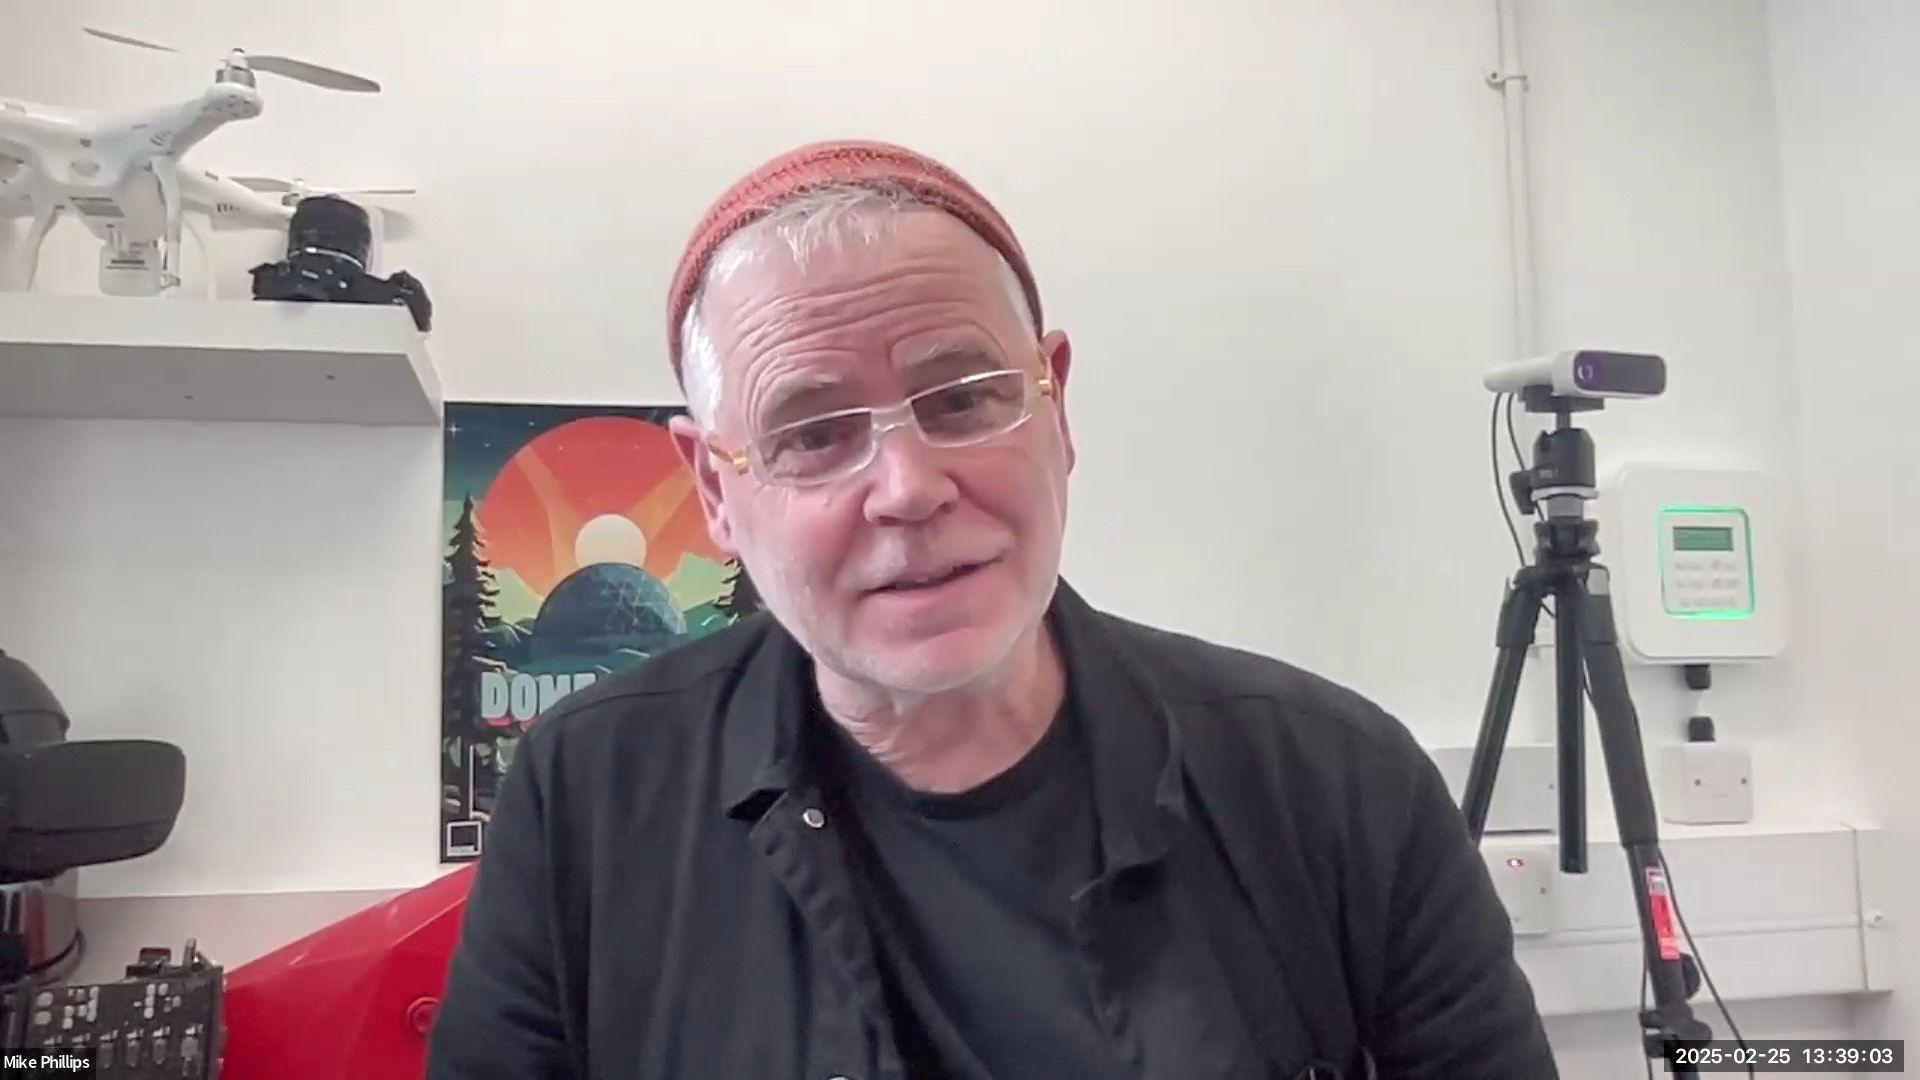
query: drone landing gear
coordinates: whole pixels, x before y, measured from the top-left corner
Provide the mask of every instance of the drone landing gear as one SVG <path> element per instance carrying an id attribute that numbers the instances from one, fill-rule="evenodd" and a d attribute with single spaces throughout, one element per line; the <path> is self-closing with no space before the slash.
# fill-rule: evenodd
<path id="1" fill-rule="evenodd" d="M 42 242 L 58 217 L 61 208 L 57 205 L 36 206 L 27 235 L 20 248 L 20 269 L 16 276 L 21 292 L 32 288 L 37 272 L 38 256 Z"/>
<path id="2" fill-rule="evenodd" d="M 170 162 L 163 166 L 155 165 L 152 170 L 158 180 L 167 224 L 160 254 L 161 260 L 159 283 L 159 295 L 176 294 L 181 284 L 180 269 L 182 241 L 182 208 L 181 187 L 177 168 Z"/>

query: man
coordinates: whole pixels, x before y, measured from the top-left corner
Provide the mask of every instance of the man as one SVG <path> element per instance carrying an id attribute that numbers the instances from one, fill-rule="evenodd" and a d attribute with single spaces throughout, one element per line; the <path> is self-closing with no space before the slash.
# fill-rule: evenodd
<path id="1" fill-rule="evenodd" d="M 1064 406 L 1071 354 L 1065 334 L 1046 330 L 1035 280 L 1009 226 L 981 194 L 943 166 L 897 146 L 844 142 L 804 147 L 767 163 L 725 193 L 695 229 L 669 296 L 668 343 L 691 413 L 672 423 L 716 544 L 744 562 L 767 611 L 576 693 L 529 734 L 504 785 L 431 1044 L 431 1077 L 984 1078 L 1554 1077 L 1554 1068 L 1503 910 L 1438 773 L 1401 725 L 1356 695 L 1280 663 L 1097 613 L 1057 575 L 1074 451 Z"/>

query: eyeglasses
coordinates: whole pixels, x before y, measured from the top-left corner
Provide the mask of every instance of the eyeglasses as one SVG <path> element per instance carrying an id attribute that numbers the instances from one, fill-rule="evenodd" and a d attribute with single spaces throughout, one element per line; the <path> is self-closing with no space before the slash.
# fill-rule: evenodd
<path id="1" fill-rule="evenodd" d="M 1053 396 L 1052 378 L 1014 368 L 972 374 L 922 390 L 892 406 L 848 408 L 784 425 L 753 438 L 744 450 L 730 450 L 708 434 L 706 445 L 742 475 L 750 470 L 765 483 L 803 488 L 829 483 L 861 471 L 875 458 L 881 438 L 895 427 L 912 426 L 926 444 L 938 448 L 957 448 L 981 443 L 1016 429 L 1032 415 L 1034 395 Z"/>

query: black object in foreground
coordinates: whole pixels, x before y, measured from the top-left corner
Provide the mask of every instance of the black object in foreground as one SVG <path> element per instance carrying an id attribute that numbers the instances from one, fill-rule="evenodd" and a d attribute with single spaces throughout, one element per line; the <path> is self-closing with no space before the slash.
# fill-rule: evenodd
<path id="1" fill-rule="evenodd" d="M 69 720 L 52 692 L 25 663 L 0 651 L 0 885 L 51 878 L 71 868 L 132 858 L 156 850 L 170 834 L 184 797 L 185 759 L 179 747 L 164 742 L 133 739 L 66 741 Z"/>
<path id="2" fill-rule="evenodd" d="M 177 965 L 168 948 L 143 948 L 123 979 L 111 983 L 15 987 L 0 999 L 0 1043 L 0 1077 L 108 1076 L 130 1080 L 209 1080 L 216 1075 L 223 1035 L 221 1020 L 223 967 L 212 963 L 189 940 Z"/>

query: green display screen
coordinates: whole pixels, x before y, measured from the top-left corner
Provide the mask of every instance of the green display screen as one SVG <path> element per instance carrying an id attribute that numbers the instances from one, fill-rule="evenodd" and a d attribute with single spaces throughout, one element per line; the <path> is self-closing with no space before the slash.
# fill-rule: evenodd
<path id="1" fill-rule="evenodd" d="M 1675 526 L 1672 532 L 1673 550 L 1690 552 L 1705 551 L 1730 552 L 1734 549 L 1733 529 L 1728 527 L 1694 526 Z"/>

